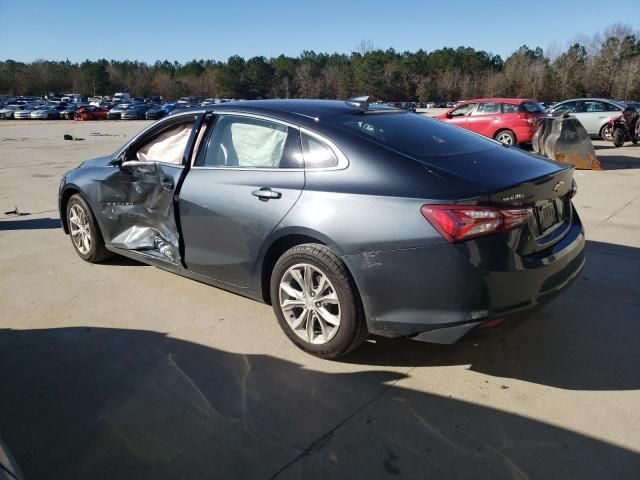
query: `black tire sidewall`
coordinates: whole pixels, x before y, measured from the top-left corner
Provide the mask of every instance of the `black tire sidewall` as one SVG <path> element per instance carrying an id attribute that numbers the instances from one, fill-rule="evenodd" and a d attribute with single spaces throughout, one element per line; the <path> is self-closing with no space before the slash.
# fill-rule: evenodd
<path id="1" fill-rule="evenodd" d="M 355 288 L 349 277 L 345 266 L 341 272 L 322 257 L 314 253 L 314 246 L 305 245 L 288 250 L 277 262 L 272 273 L 270 290 L 273 309 L 281 328 L 287 336 L 296 346 L 309 353 L 327 359 L 335 358 L 346 353 L 356 346 L 361 326 L 358 322 L 364 322 Z M 339 300 L 341 316 L 339 329 L 335 336 L 329 342 L 319 345 L 309 343 L 297 336 L 288 323 L 280 307 L 279 300 L 279 287 L 281 280 L 288 268 L 299 263 L 307 263 L 317 268 L 328 277 L 335 290 Z M 339 259 L 335 256 L 334 261 Z"/>

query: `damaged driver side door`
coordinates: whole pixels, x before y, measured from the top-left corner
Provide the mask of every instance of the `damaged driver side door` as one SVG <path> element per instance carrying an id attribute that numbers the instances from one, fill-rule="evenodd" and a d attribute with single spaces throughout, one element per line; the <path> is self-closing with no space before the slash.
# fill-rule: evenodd
<path id="1" fill-rule="evenodd" d="M 176 218 L 176 208 L 175 197 L 189 165 L 189 160 L 199 126 L 202 122 L 202 115 L 183 115 L 152 127 L 122 150 L 112 162 L 113 172 L 101 182 L 99 196 L 101 226 L 105 242 L 111 248 L 134 251 L 138 254 L 178 266 L 181 260 L 178 224 Z"/>

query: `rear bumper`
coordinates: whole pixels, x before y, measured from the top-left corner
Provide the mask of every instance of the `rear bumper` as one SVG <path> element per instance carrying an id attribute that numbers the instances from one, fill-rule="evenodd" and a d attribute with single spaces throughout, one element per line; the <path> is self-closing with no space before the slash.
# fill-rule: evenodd
<path id="1" fill-rule="evenodd" d="M 487 249 L 474 240 L 455 245 L 448 244 L 421 248 L 349 255 L 344 258 L 358 286 L 367 319 L 368 328 L 371 333 L 387 337 L 410 336 L 420 340 L 442 343 L 453 343 L 478 325 L 489 320 L 511 316 L 533 310 L 563 291 L 578 275 L 585 263 L 584 251 L 585 237 L 581 222 L 576 214 L 570 229 L 561 241 L 541 252 L 523 257 L 506 248 Z"/>

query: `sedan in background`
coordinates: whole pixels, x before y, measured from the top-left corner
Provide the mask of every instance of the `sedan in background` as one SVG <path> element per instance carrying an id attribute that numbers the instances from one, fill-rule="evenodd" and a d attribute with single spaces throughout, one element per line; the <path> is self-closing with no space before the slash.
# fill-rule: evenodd
<path id="1" fill-rule="evenodd" d="M 145 113 L 145 118 L 149 120 L 156 120 L 161 118 L 170 113 L 176 109 L 176 104 L 170 103 L 172 104 L 165 104 L 160 106 L 156 105 L 154 106 Z"/>
<path id="2" fill-rule="evenodd" d="M 110 109 L 107 115 L 107 119 L 112 120 L 120 120 L 122 112 L 129 108 L 132 104 L 127 104 L 124 103 L 116 105 Z"/>
<path id="3" fill-rule="evenodd" d="M 16 119 L 20 119 L 22 120 L 31 118 L 31 113 L 36 107 L 24 105 L 19 107 L 14 112 L 13 118 Z"/>
<path id="4" fill-rule="evenodd" d="M 126 109 L 121 112 L 121 120 L 141 120 L 145 119 L 145 113 L 150 109 L 156 106 L 151 104 L 135 104 Z"/>
<path id="5" fill-rule="evenodd" d="M 31 111 L 30 116 L 31 119 L 38 119 L 51 120 L 60 118 L 60 112 L 53 106 L 48 105 L 46 106 L 37 108 Z"/>
<path id="6" fill-rule="evenodd" d="M 249 101 L 182 110 L 155 122 L 112 154 L 89 160 L 63 175 L 58 195 L 61 223 L 79 257 L 94 264 L 115 253 L 273 305 L 276 318 L 287 337 L 302 350 L 323 358 L 337 358 L 361 344 L 371 334 L 449 344 L 471 332 L 490 330 L 510 317 L 532 310 L 566 289 L 584 267 L 584 230 L 571 199 L 575 194 L 574 167 L 547 160 L 430 118 L 399 109 L 370 105 L 362 97 L 348 101 L 280 100 Z"/>
<path id="7" fill-rule="evenodd" d="M 458 106 L 436 117 L 438 120 L 464 128 L 496 140 L 504 144 L 511 145 L 522 143 L 530 143 L 535 131 L 534 123 L 536 119 L 544 116 L 544 107 L 534 100 L 528 99 L 498 98 L 484 98 L 460 102 Z"/>
<path id="8" fill-rule="evenodd" d="M 621 115 L 625 107 L 624 105 L 608 99 L 596 98 L 582 98 L 566 100 L 558 103 L 548 110 L 548 116 L 556 117 L 566 113 L 578 119 L 589 135 L 593 137 L 598 137 L 608 141 L 612 141 L 611 128 L 608 121 Z"/>
<path id="9" fill-rule="evenodd" d="M 99 107 L 92 105 L 87 105 L 79 108 L 75 111 L 74 115 L 74 119 L 82 121 L 89 120 L 103 120 L 108 118 L 109 110 L 103 107 Z"/>
<path id="10" fill-rule="evenodd" d="M 20 108 L 20 106 L 18 105 L 5 105 L 4 107 L 0 109 L 0 119 L 10 119 L 14 118 L 14 112 Z"/>

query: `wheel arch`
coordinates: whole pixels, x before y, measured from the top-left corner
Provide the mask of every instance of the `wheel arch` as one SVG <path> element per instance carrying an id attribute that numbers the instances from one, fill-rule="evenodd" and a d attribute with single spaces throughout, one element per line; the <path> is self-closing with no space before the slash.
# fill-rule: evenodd
<path id="1" fill-rule="evenodd" d="M 254 276 L 258 283 L 256 290 L 266 304 L 271 304 L 270 291 L 271 276 L 273 268 L 278 260 L 286 250 L 296 246 L 308 243 L 314 243 L 323 245 L 331 249 L 337 255 L 341 257 L 343 253 L 333 240 L 314 230 L 303 228 L 304 229 L 297 228 L 293 229 L 287 229 L 280 231 L 266 242 L 259 257 L 255 271 Z M 353 276 L 345 263 L 345 267 L 351 276 Z"/>

